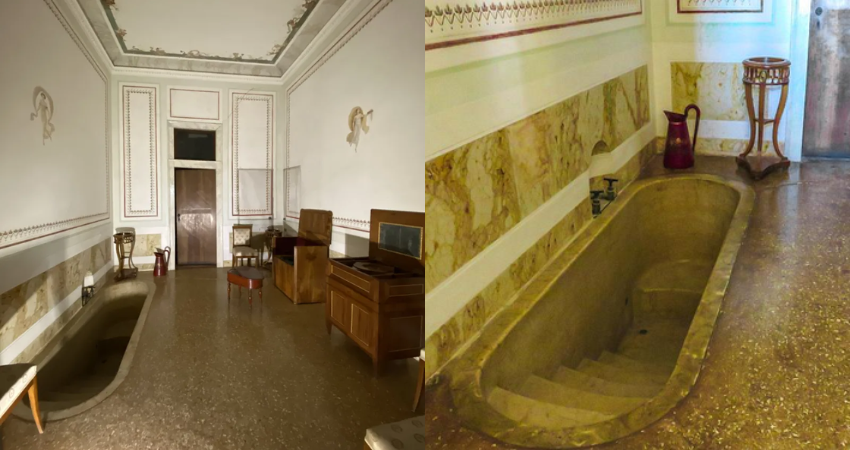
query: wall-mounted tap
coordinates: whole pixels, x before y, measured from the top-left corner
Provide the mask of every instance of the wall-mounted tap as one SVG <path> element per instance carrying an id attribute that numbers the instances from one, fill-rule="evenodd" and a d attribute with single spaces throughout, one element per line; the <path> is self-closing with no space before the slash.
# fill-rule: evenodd
<path id="1" fill-rule="evenodd" d="M 602 211 L 601 201 L 604 191 L 600 190 L 591 190 L 591 197 L 592 213 L 593 217 L 600 215 Z"/>
<path id="2" fill-rule="evenodd" d="M 614 184 L 618 182 L 618 179 L 610 178 L 606 178 L 602 179 L 607 183 L 607 188 L 604 194 L 603 198 L 610 202 L 616 199 L 617 195 L 616 188 L 615 190 Z"/>

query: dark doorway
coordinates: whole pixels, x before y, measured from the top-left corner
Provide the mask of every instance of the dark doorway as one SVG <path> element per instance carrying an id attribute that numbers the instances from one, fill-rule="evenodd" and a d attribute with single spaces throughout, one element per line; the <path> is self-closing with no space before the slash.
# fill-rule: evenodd
<path id="1" fill-rule="evenodd" d="M 175 159 L 184 160 L 216 161 L 215 142 L 215 131 L 179 129 L 174 129 L 174 139 Z"/>
<path id="2" fill-rule="evenodd" d="M 176 262 L 177 266 L 198 265 L 216 265 L 216 174 L 215 170 L 193 169 L 179 169 L 175 170 L 176 256 Z"/>

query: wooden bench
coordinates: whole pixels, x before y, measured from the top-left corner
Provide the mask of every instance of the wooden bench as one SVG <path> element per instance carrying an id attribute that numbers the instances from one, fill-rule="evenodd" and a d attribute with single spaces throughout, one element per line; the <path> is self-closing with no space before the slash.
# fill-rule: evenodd
<path id="1" fill-rule="evenodd" d="M 37 366 L 30 364 L 14 364 L 0 366 L 0 392 L 4 392 L 0 400 L 0 411 L 2 411 L 1 424 L 10 415 L 14 407 L 28 394 L 31 408 L 39 433 L 43 433 L 43 429 L 38 405 L 37 386 Z"/>

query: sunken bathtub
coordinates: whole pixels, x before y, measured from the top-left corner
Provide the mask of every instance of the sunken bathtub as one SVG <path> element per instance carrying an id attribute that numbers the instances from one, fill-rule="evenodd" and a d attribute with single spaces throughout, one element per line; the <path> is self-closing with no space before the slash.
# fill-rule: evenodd
<path id="1" fill-rule="evenodd" d="M 608 442 L 639 430 L 656 421 L 688 394 L 698 375 L 754 201 L 754 191 L 742 184 L 707 175 L 679 175 L 640 180 L 630 187 L 564 249 L 518 294 L 517 298 L 490 321 L 465 352 L 447 366 L 455 411 L 467 426 L 508 443 L 525 447 L 570 448 Z"/>
<path id="2" fill-rule="evenodd" d="M 116 390 L 128 373 L 155 289 L 154 283 L 138 281 L 126 281 L 106 286 L 79 312 L 33 361 L 38 367 L 39 405 L 44 418 L 49 421 L 70 417 L 81 413 L 99 404 Z M 12 412 L 20 418 L 32 421 L 28 402 L 21 404 Z"/>

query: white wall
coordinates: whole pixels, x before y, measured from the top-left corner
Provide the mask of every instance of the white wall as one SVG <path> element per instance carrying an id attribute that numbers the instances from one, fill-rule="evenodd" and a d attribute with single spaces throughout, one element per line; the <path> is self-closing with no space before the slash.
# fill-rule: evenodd
<path id="1" fill-rule="evenodd" d="M 421 26 L 421 4 L 404 0 L 378 0 L 366 8 L 366 16 L 348 27 L 337 27 L 345 35 L 338 44 L 315 48 L 312 57 L 299 64 L 284 86 L 288 121 L 285 126 L 288 131 L 284 156 L 289 167 L 301 166 L 300 207 L 331 210 L 334 214 L 335 232 L 333 250 L 349 254 L 361 253 L 363 248 L 346 248 L 346 234 L 362 237 L 369 236 L 360 230 L 367 230 L 371 209 L 386 209 L 424 211 L 424 173 L 422 166 L 425 138 L 422 120 L 425 104 L 422 80 L 424 36 L 415 30 Z M 369 134 L 362 134 L 357 151 L 346 142 L 349 112 L 356 106 L 373 111 Z"/>
<path id="2" fill-rule="evenodd" d="M 73 31 L 67 31 L 55 14 L 61 14 L 52 1 L 6 2 L 0 4 L 0 29 L 4 30 L 0 43 L 0 58 L 3 62 L 0 78 L 0 154 L 3 162 L 0 167 L 0 212 L 0 255 L 6 255 L 110 221 L 107 112 L 108 77 Z M 44 140 L 41 118 L 30 119 L 34 110 L 34 89 L 37 85 L 43 87 L 52 97 L 54 108 L 51 122 L 55 129 L 50 139 Z M 34 30 L 38 30 L 38 38 L 34 38 Z"/>

